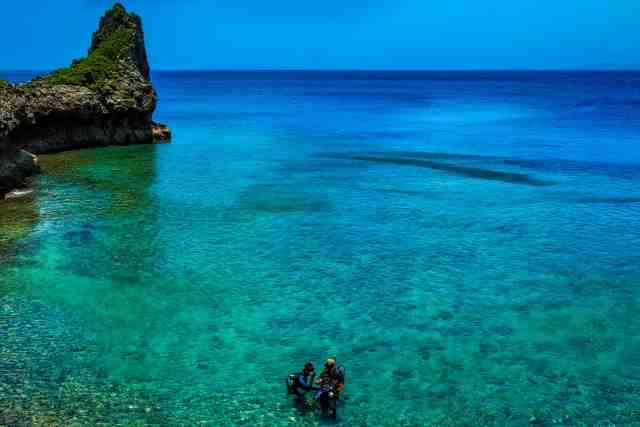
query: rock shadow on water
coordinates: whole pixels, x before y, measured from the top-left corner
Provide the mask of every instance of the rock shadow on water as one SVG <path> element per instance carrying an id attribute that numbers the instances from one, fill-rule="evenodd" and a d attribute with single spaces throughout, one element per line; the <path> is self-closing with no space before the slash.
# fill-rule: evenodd
<path id="1" fill-rule="evenodd" d="M 332 205 L 327 198 L 319 194 L 315 194 L 309 191 L 303 191 L 285 186 L 270 184 L 260 184 L 248 187 L 238 195 L 236 202 L 240 209 L 256 213 L 281 214 L 301 212 L 307 212 L 314 213 L 327 212 L 332 210 Z"/>

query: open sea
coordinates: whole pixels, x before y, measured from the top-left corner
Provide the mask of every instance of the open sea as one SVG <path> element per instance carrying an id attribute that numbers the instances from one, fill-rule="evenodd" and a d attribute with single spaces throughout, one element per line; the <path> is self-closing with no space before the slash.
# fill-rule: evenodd
<path id="1" fill-rule="evenodd" d="M 156 119 L 174 128 L 172 144 L 95 149 L 40 156 L 44 173 L 35 179 L 33 196 L 0 204 L 0 425 L 15 426 L 489 426 L 640 426 L 640 72 L 259 72 L 159 72 L 152 76 L 160 97 Z M 310 359 L 317 365 L 333 354 L 346 369 L 347 385 L 334 422 L 296 408 L 285 391 L 284 379 Z M 22 81 L 35 75 L 30 72 L 0 72 L 0 78 Z"/>

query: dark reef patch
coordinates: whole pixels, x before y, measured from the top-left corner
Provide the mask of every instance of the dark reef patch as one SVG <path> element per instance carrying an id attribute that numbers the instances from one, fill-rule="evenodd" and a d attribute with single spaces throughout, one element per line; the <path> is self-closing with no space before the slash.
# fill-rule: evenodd
<path id="1" fill-rule="evenodd" d="M 249 186 L 244 191 L 240 193 L 237 199 L 237 203 L 240 209 L 256 212 L 269 213 L 273 214 L 299 212 L 324 212 L 332 210 L 332 205 L 328 200 L 306 192 L 290 188 L 267 184 Z"/>
<path id="2" fill-rule="evenodd" d="M 413 151 L 399 150 L 397 151 L 369 152 L 368 151 L 367 156 L 398 158 L 407 158 L 440 161 L 497 161 L 503 159 L 496 156 L 469 154 L 457 153 L 435 152 Z"/>
<path id="3" fill-rule="evenodd" d="M 69 246 L 76 247 L 82 247 L 94 241 L 95 237 L 93 233 L 90 229 L 85 228 L 78 230 L 70 231 L 64 234 L 63 238 L 67 242 Z"/>
<path id="4" fill-rule="evenodd" d="M 502 156 L 473 154 L 400 150 L 385 151 L 337 152 L 320 153 L 315 156 L 319 158 L 348 159 L 357 160 L 357 157 L 372 157 L 386 159 L 417 159 L 438 162 L 466 162 L 483 163 L 491 165 L 514 167 L 546 173 L 577 173 L 594 174 L 630 180 L 635 179 L 640 179 L 640 165 L 631 163 L 616 163 L 600 161 L 593 161 L 575 160 L 555 158 L 537 159 L 511 158 Z M 554 184 L 550 182 L 546 184 Z"/>
<path id="5" fill-rule="evenodd" d="M 432 169 L 463 177 L 508 183 L 538 187 L 552 185 L 555 183 L 534 178 L 526 174 L 511 172 L 506 172 L 476 167 L 459 165 L 415 158 L 391 157 L 387 157 L 367 155 L 348 155 L 341 157 L 347 160 L 352 160 L 395 165 L 409 166 Z"/>
<path id="6" fill-rule="evenodd" d="M 14 244 L 30 234 L 39 220 L 39 213 L 37 206 L 31 198 L 24 198 L 9 201 L 3 204 L 2 209 L 0 209 L 0 262 L 8 249 L 13 247 Z"/>
<path id="7" fill-rule="evenodd" d="M 640 165 L 634 164 L 620 164 L 603 162 L 585 161 L 570 160 L 564 159 L 503 159 L 499 162 L 512 166 L 539 171 L 552 172 L 563 172 L 593 174 L 631 180 L 640 178 Z"/>

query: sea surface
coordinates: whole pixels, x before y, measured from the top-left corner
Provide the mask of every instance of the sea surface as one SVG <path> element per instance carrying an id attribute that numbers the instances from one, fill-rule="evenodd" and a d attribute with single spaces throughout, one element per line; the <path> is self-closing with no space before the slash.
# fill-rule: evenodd
<path id="1" fill-rule="evenodd" d="M 32 197 L 0 204 L 0 425 L 343 426 L 640 425 L 640 73 L 600 72 L 162 72 L 152 75 L 160 97 L 156 119 L 169 124 L 175 133 L 172 144 L 105 148 L 40 156 L 44 174 L 35 179 Z M 323 358 L 336 355 L 348 376 L 336 423 L 296 408 L 285 392 L 284 379 L 310 359 L 320 368 Z M 22 82 L 34 72 L 0 72 L 0 77 Z"/>

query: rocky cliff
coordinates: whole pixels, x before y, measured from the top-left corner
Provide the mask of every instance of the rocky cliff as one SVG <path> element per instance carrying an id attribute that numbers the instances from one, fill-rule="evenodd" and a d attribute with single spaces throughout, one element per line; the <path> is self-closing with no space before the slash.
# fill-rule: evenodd
<path id="1" fill-rule="evenodd" d="M 60 70 L 18 86 L 0 80 L 0 198 L 11 189 L 24 182 L 25 177 L 37 171 L 37 159 L 27 153 L 41 154 L 81 148 L 147 143 L 170 138 L 170 131 L 166 126 L 153 123 L 152 117 L 157 101 L 157 96 L 151 82 L 141 21 L 137 15 L 128 13 L 122 5 L 116 4 L 101 20 L 98 30 L 94 34 L 88 54 L 85 58 L 74 60 L 70 67 Z"/>

